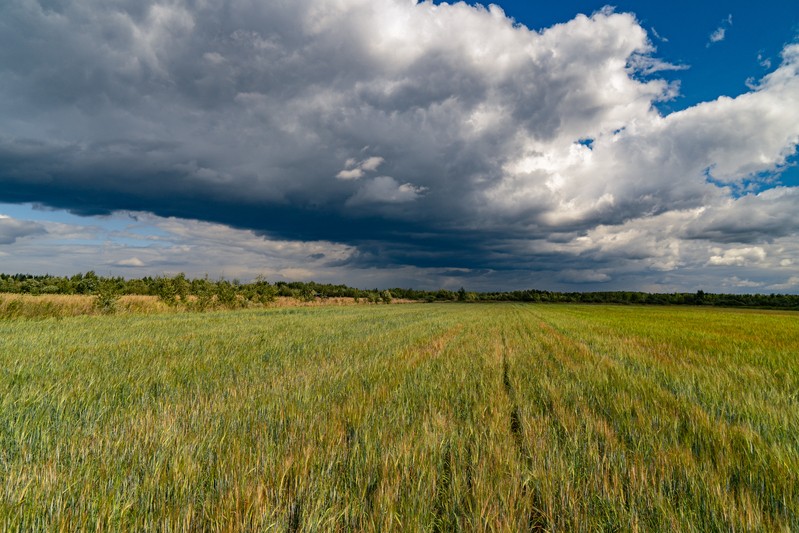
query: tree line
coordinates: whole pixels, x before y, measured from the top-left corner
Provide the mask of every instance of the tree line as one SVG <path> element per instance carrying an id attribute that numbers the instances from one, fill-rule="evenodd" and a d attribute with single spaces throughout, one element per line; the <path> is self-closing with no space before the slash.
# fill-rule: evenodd
<path id="1" fill-rule="evenodd" d="M 344 285 L 294 281 L 270 283 L 261 277 L 251 282 L 243 283 L 238 280 L 212 279 L 207 277 L 190 279 L 184 274 L 127 279 L 120 277 L 104 277 L 91 271 L 71 276 L 12 274 L 0 274 L 0 293 L 19 293 L 36 295 L 51 294 L 69 295 L 73 294 L 94 295 L 112 305 L 114 299 L 124 295 L 152 295 L 172 305 L 189 304 L 198 308 L 213 306 L 231 308 L 251 303 L 266 304 L 274 301 L 279 297 L 288 297 L 303 301 L 343 297 L 375 303 L 390 303 L 394 298 L 430 302 L 512 302 L 671 305 L 696 305 L 730 307 L 743 307 L 799 310 L 799 294 L 713 294 L 700 290 L 694 293 L 651 293 L 631 291 L 562 292 L 531 289 L 527 290 L 484 292 L 467 291 L 463 288 L 457 291 L 442 289 L 433 291 L 408 288 L 375 289 L 365 290 Z"/>
<path id="2" fill-rule="evenodd" d="M 155 296 L 170 305 L 188 306 L 195 309 L 247 307 L 251 304 L 267 304 L 273 302 L 279 297 L 288 297 L 305 302 L 340 297 L 346 297 L 373 303 L 390 303 L 394 298 L 389 290 L 360 290 L 340 284 L 322 284 L 314 282 L 279 282 L 271 283 L 260 277 L 250 283 L 243 283 L 238 280 L 214 279 L 207 277 L 190 279 L 183 272 L 173 276 L 159 276 L 130 279 L 100 276 L 93 271 L 69 276 L 14 274 L 0 274 L 0 293 L 9 293 L 39 295 L 89 295 L 97 297 L 100 307 L 111 309 L 118 298 L 125 295 Z"/>

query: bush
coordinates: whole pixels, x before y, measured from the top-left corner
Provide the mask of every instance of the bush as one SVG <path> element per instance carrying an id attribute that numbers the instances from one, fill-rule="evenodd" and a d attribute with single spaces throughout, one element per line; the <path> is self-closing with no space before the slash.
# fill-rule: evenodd
<path id="1" fill-rule="evenodd" d="M 177 305 L 177 292 L 171 278 L 165 277 L 157 277 L 154 283 L 154 292 L 159 298 L 161 300 L 171 306 Z"/>
<path id="2" fill-rule="evenodd" d="M 204 311 L 213 305 L 215 293 L 214 285 L 206 278 L 193 280 L 191 283 L 191 292 L 195 297 L 193 301 L 189 300 L 188 302 L 193 309 L 200 311 Z"/>
<path id="3" fill-rule="evenodd" d="M 278 293 L 278 289 L 259 276 L 254 283 L 246 286 L 246 298 L 255 303 L 265 305 L 273 302 L 276 300 Z"/>
<path id="4" fill-rule="evenodd" d="M 219 304 L 224 307 L 233 308 L 237 307 L 238 301 L 236 290 L 236 286 L 226 280 L 220 280 L 217 284 L 216 296 Z"/>
<path id="5" fill-rule="evenodd" d="M 316 297 L 316 292 L 309 287 L 303 287 L 296 292 L 295 296 L 299 301 L 306 302 L 310 302 L 315 301 Z"/>
<path id="6" fill-rule="evenodd" d="M 97 285 L 96 290 L 94 305 L 102 314 L 112 314 L 116 312 L 117 307 L 117 303 L 120 297 L 117 287 L 111 281 L 103 281 Z"/>

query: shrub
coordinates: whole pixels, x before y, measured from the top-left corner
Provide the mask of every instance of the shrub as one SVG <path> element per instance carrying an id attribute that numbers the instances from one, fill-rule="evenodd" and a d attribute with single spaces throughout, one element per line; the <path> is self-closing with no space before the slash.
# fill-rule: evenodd
<path id="1" fill-rule="evenodd" d="M 116 312 L 117 307 L 117 303 L 120 297 L 117 287 L 111 282 L 105 280 L 97 284 L 94 305 L 94 307 L 104 314 L 112 314 Z"/>
<path id="2" fill-rule="evenodd" d="M 264 305 L 275 301 L 278 294 L 278 289 L 259 276 L 254 283 L 251 284 L 246 287 L 246 295 L 247 299 L 255 303 Z"/>
<path id="3" fill-rule="evenodd" d="M 313 302 L 316 298 L 316 292 L 309 287 L 303 287 L 296 292 L 295 296 L 299 301 L 306 302 Z"/>
<path id="4" fill-rule="evenodd" d="M 177 292 L 172 280 L 167 277 L 157 277 L 154 283 L 155 294 L 164 302 L 171 306 L 177 305 Z"/>
<path id="5" fill-rule="evenodd" d="M 232 308 L 238 307 L 238 301 L 236 289 L 236 286 L 226 280 L 220 280 L 216 285 L 216 295 L 218 303 L 223 307 Z"/>

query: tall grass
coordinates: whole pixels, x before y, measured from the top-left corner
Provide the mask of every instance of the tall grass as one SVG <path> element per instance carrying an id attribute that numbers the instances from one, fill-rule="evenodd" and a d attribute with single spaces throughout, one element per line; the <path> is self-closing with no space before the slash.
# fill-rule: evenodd
<path id="1" fill-rule="evenodd" d="M 115 313 L 136 313 L 143 314 L 164 313 L 170 310 L 169 306 L 154 296 L 130 295 L 122 296 L 109 302 L 103 302 L 97 296 L 83 295 L 38 295 L 16 294 L 0 294 L 0 318 L 26 319 L 63 318 L 84 315 L 93 315 Z"/>
<path id="2" fill-rule="evenodd" d="M 316 298 L 306 301 L 285 297 L 277 297 L 272 301 L 261 303 L 235 298 L 230 303 L 226 304 L 215 299 L 208 301 L 201 301 L 196 297 L 190 296 L 184 301 L 176 301 L 170 304 L 156 296 L 142 295 L 127 295 L 119 296 L 114 294 L 84 295 L 37 295 L 6 293 L 0 293 L 0 319 L 30 319 L 61 318 L 85 315 L 120 314 L 148 314 L 239 309 L 243 307 L 261 309 L 267 307 L 301 307 L 366 305 L 370 303 L 366 298 L 357 300 L 348 297 Z M 414 303 L 409 300 L 393 299 L 392 304 Z"/>
<path id="3" fill-rule="evenodd" d="M 799 528 L 799 367 L 799 324 L 794 314 L 664 308 L 433 304 L 406 306 L 284 308 L 198 314 L 127 315 L 0 321 L 0 523 L 5 530 L 378 530 L 786 530 Z"/>

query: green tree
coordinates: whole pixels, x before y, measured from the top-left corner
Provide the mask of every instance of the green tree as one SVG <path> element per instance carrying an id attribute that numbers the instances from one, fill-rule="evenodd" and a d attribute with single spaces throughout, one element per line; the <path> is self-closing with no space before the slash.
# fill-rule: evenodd
<path id="1" fill-rule="evenodd" d="M 177 305 L 177 293 L 172 279 L 165 276 L 155 278 L 154 287 L 155 293 L 159 298 L 161 300 L 171 306 Z"/>
<path id="2" fill-rule="evenodd" d="M 80 277 L 76 285 L 76 292 L 79 294 L 94 294 L 99 284 L 99 279 L 94 271 L 90 271 Z"/>
<path id="3" fill-rule="evenodd" d="M 112 280 L 104 279 L 97 284 L 94 305 L 102 314 L 112 314 L 116 312 L 117 308 L 117 304 L 120 297 L 120 293 L 116 283 Z"/>
<path id="4" fill-rule="evenodd" d="M 303 302 L 310 302 L 316 300 L 316 293 L 311 287 L 307 286 L 303 286 L 302 288 L 299 288 L 295 294 L 295 298 Z"/>
<path id="5" fill-rule="evenodd" d="M 246 295 L 247 299 L 255 303 L 264 305 L 275 301 L 279 290 L 274 286 L 269 284 L 263 277 L 259 275 L 254 282 L 246 287 Z"/>
<path id="6" fill-rule="evenodd" d="M 190 290 L 194 298 L 191 306 L 195 309 L 203 311 L 212 306 L 215 294 L 215 288 L 213 283 L 209 281 L 207 274 L 204 278 L 192 280 Z"/>
<path id="7" fill-rule="evenodd" d="M 228 308 L 234 308 L 238 306 L 238 301 L 236 287 L 230 282 L 226 280 L 219 280 L 216 285 L 216 295 L 218 303 L 221 305 Z"/>

